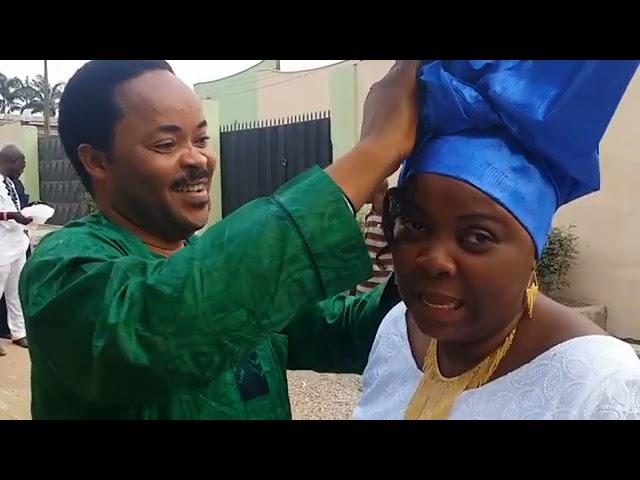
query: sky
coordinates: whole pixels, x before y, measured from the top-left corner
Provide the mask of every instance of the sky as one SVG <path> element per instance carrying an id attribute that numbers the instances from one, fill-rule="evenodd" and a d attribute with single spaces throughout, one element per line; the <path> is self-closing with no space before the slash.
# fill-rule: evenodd
<path id="1" fill-rule="evenodd" d="M 190 85 L 201 82 L 210 81 L 237 73 L 257 64 L 260 60 L 168 60 L 172 66 L 177 76 Z M 43 60 L 0 60 L 0 72 L 9 77 L 18 77 L 23 79 L 27 76 L 32 77 L 43 73 Z M 65 82 L 88 60 L 48 60 L 49 80 L 52 85 L 58 82 Z M 321 67 L 340 61 L 338 60 L 281 60 L 281 71 L 295 71 Z"/>

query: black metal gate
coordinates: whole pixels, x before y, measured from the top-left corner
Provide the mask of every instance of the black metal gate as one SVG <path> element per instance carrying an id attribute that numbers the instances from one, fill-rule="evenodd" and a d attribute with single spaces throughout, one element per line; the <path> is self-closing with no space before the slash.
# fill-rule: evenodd
<path id="1" fill-rule="evenodd" d="M 220 134 L 220 147 L 222 178 L 222 209 L 224 217 L 251 200 L 270 195 L 287 181 L 316 164 L 324 168 L 332 163 L 332 149 L 329 112 L 318 112 L 301 116 L 255 122 L 234 124 L 221 127 Z"/>
<path id="2" fill-rule="evenodd" d="M 64 225 L 70 221 L 85 216 L 89 212 L 87 200 L 88 194 L 75 171 L 70 161 L 66 156 L 59 138 L 55 136 L 39 137 L 38 142 L 39 171 L 40 183 L 40 199 L 52 205 L 56 211 L 54 215 L 47 223 L 55 225 Z"/>

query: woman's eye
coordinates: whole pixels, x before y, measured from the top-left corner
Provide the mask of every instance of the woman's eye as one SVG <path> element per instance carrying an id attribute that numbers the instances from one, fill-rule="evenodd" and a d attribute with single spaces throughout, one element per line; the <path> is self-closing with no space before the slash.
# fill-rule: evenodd
<path id="1" fill-rule="evenodd" d="M 473 246 L 482 246 L 495 242 L 495 238 L 490 233 L 482 231 L 472 231 L 467 234 L 464 238 L 467 243 Z"/>
<path id="2" fill-rule="evenodd" d="M 405 226 L 408 230 L 417 232 L 420 231 L 424 231 L 426 227 L 422 224 L 421 223 L 414 220 L 407 219 L 403 219 L 402 222 L 403 226 Z"/>

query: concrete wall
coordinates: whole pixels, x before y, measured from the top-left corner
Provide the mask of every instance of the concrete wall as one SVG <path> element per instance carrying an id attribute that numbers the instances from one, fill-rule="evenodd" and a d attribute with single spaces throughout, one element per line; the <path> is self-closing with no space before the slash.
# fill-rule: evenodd
<path id="1" fill-rule="evenodd" d="M 640 70 L 632 81 L 601 143 L 601 191 L 562 208 L 556 216 L 555 223 L 562 226 L 573 224 L 580 239 L 580 256 L 578 264 L 571 278 L 572 286 L 566 293 L 571 297 L 588 302 L 605 305 L 608 310 L 607 329 L 616 336 L 640 338 L 640 249 L 638 245 L 640 237 Z"/>
<path id="2" fill-rule="evenodd" d="M 0 145 L 13 144 L 17 145 L 23 152 L 26 158 L 26 168 L 21 178 L 25 187 L 26 192 L 29 194 L 32 201 L 36 201 L 40 199 L 39 177 L 38 154 L 38 138 L 36 126 L 24 126 L 17 123 L 13 123 L 0 126 Z"/>
<path id="3" fill-rule="evenodd" d="M 331 67 L 321 69 L 296 72 L 280 72 L 273 70 L 261 72 L 258 79 L 259 94 L 258 107 L 258 119 L 273 119 L 313 112 L 331 110 L 331 94 L 329 86 Z"/>
<path id="4" fill-rule="evenodd" d="M 264 61 L 240 73 L 214 81 L 201 83 L 194 85 L 195 92 L 202 99 L 215 99 L 219 105 L 219 121 L 222 126 L 230 123 L 252 121 L 257 119 L 257 79 L 261 70 L 277 68 L 278 61 Z"/>
<path id="5" fill-rule="evenodd" d="M 331 104 L 331 134 L 333 145 L 333 154 L 334 160 L 345 154 L 356 144 L 359 137 L 359 130 L 357 110 L 357 62 L 344 62 L 331 71 L 330 80 Z"/>

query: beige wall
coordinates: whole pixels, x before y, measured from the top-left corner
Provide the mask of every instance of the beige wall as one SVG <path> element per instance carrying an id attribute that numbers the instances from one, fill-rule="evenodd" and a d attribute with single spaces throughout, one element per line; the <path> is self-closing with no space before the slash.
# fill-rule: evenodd
<path id="1" fill-rule="evenodd" d="M 331 109 L 330 99 L 329 78 L 331 67 L 303 72 L 285 73 L 269 70 L 259 72 L 257 82 L 259 95 L 258 104 L 258 120 L 273 119 Z"/>
<path id="2" fill-rule="evenodd" d="M 571 297 L 593 303 L 605 305 L 608 309 L 608 331 L 616 336 L 640 338 L 640 83 L 640 70 L 632 81 L 601 143 L 601 191 L 566 206 L 557 213 L 555 224 L 560 225 L 575 224 L 580 243 L 580 256 L 578 265 L 572 276 L 572 286 L 567 292 Z"/>

